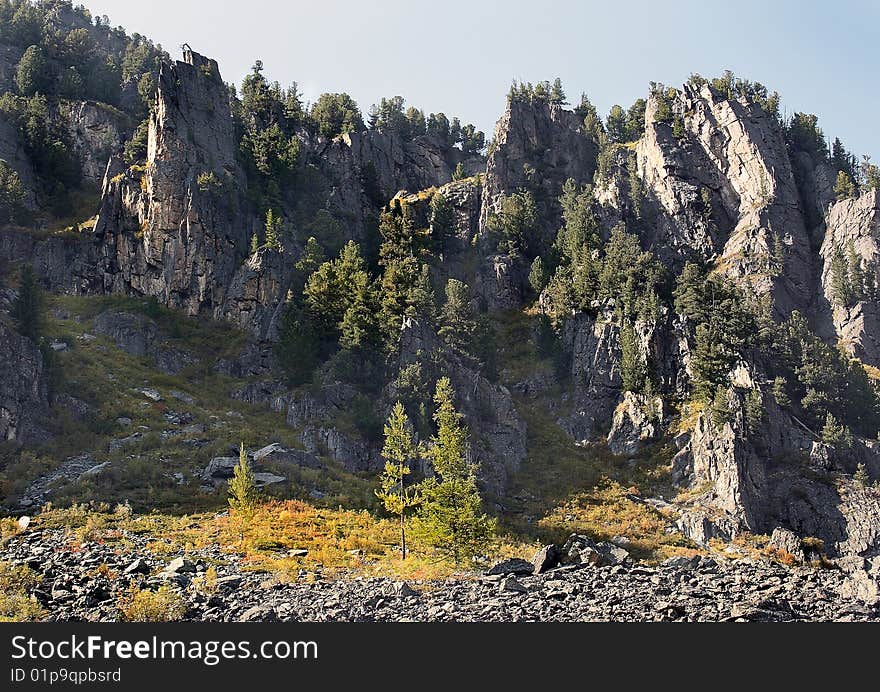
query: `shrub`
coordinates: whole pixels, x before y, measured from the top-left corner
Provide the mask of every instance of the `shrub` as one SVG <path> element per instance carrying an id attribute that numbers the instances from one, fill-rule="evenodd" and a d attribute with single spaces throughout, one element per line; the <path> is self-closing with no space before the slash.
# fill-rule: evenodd
<path id="1" fill-rule="evenodd" d="M 122 598 L 119 607 L 120 616 L 123 620 L 131 622 L 171 622 L 181 619 L 186 611 L 186 603 L 181 595 L 166 585 L 161 586 L 155 592 L 148 589 L 141 589 L 133 585 L 128 594 Z"/>

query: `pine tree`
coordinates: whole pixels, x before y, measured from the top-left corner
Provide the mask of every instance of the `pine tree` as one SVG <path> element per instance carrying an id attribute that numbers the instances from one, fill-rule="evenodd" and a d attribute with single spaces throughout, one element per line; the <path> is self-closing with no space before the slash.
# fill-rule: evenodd
<path id="1" fill-rule="evenodd" d="M 851 304 L 853 297 L 853 293 L 851 280 L 848 264 L 844 255 L 840 248 L 836 248 L 832 256 L 830 267 L 830 290 L 832 302 L 836 305 L 845 307 Z"/>
<path id="2" fill-rule="evenodd" d="M 453 172 L 452 177 L 452 181 L 459 181 L 464 179 L 468 176 L 466 176 L 462 162 L 458 162 Z"/>
<path id="3" fill-rule="evenodd" d="M 715 425 L 721 427 L 730 420 L 730 413 L 728 391 L 725 386 L 719 385 L 716 389 L 709 408 L 712 420 Z"/>
<path id="4" fill-rule="evenodd" d="M 870 479 L 867 469 L 864 463 L 859 463 L 853 478 L 854 482 L 863 488 L 869 487 Z"/>
<path id="5" fill-rule="evenodd" d="M 445 251 L 448 242 L 455 232 L 455 223 L 454 212 L 452 206 L 443 194 L 438 192 L 434 194 L 429 205 L 430 211 L 430 228 L 432 243 L 436 251 L 441 253 Z"/>
<path id="6" fill-rule="evenodd" d="M 266 213 L 265 230 L 265 236 L 266 240 L 265 245 L 269 250 L 281 250 L 280 239 L 280 235 L 282 222 L 282 218 L 276 215 L 274 211 L 270 208 Z"/>
<path id="7" fill-rule="evenodd" d="M 774 379 L 772 392 L 777 405 L 783 408 L 787 408 L 791 405 L 791 401 L 787 391 L 787 383 L 784 377 L 778 376 Z"/>
<path id="8" fill-rule="evenodd" d="M 755 434 L 760 430 L 760 426 L 764 418 L 765 412 L 762 395 L 758 389 L 753 387 L 746 394 L 744 404 L 744 410 L 746 423 L 750 434 Z"/>
<path id="9" fill-rule="evenodd" d="M 847 248 L 847 264 L 850 281 L 850 287 L 852 295 L 852 300 L 856 302 L 866 300 L 868 279 L 862 264 L 862 260 L 851 241 Z"/>
<path id="10" fill-rule="evenodd" d="M 317 366 L 320 348 L 320 341 L 311 317 L 297 302 L 290 302 L 284 311 L 279 328 L 279 339 L 275 349 L 276 356 L 288 379 L 289 384 L 296 386 L 306 383 L 310 380 Z"/>
<path id="11" fill-rule="evenodd" d="M 551 104 L 566 105 L 567 103 L 566 97 L 561 80 L 558 76 L 554 81 L 551 88 L 549 100 Z"/>
<path id="12" fill-rule="evenodd" d="M 548 283 L 550 278 L 541 256 L 536 256 L 532 263 L 529 274 L 529 282 L 536 294 L 540 295 Z"/>
<path id="13" fill-rule="evenodd" d="M 847 447 L 851 446 L 852 440 L 852 435 L 848 428 L 842 423 L 829 411 L 826 415 L 824 424 L 820 432 L 820 437 L 822 442 L 834 448 Z"/>
<path id="14" fill-rule="evenodd" d="M 451 347 L 462 353 L 471 353 L 476 327 L 476 322 L 471 304 L 471 298 L 468 286 L 457 279 L 448 279 L 446 286 L 446 300 L 440 314 L 441 327 L 438 331 L 439 336 Z"/>
<path id="15" fill-rule="evenodd" d="M 379 343 L 379 331 L 377 315 L 378 308 L 374 289 L 367 275 L 363 272 L 359 272 L 355 277 L 356 284 L 353 289 L 353 294 L 349 305 L 344 314 L 339 326 L 340 332 L 339 344 L 342 348 L 350 350 L 373 347 Z"/>
<path id="16" fill-rule="evenodd" d="M 233 476 L 228 485 L 228 500 L 231 510 L 246 520 L 250 518 L 260 502 L 261 496 L 255 485 L 253 472 L 248 459 L 243 442 L 240 447 L 239 462 L 235 467 Z"/>
<path id="17" fill-rule="evenodd" d="M 250 245 L 250 255 L 254 255 L 258 252 L 259 246 L 259 241 L 258 237 L 256 233 L 254 233 L 251 238 Z"/>
<path id="18" fill-rule="evenodd" d="M 21 272 L 18 295 L 13 303 L 10 314 L 18 332 L 36 343 L 43 335 L 43 294 L 30 265 L 23 265 Z"/>
<path id="19" fill-rule="evenodd" d="M 422 540 L 433 547 L 442 555 L 460 564 L 481 551 L 494 533 L 495 522 L 483 513 L 481 499 L 477 486 L 474 468 L 467 460 L 467 430 L 454 406 L 454 393 L 449 379 L 444 377 L 438 381 L 434 399 L 436 406 L 435 421 L 437 425 L 437 432 L 428 451 L 436 476 L 422 483 L 422 504 L 414 527 Z"/>
<path id="20" fill-rule="evenodd" d="M 841 170 L 838 174 L 834 188 L 834 192 L 837 200 L 840 201 L 855 197 L 857 193 L 855 185 L 851 177 L 846 172 Z"/>
<path id="21" fill-rule="evenodd" d="M 640 347 L 635 330 L 629 320 L 624 320 L 620 330 L 621 367 L 621 375 L 624 391 L 630 391 L 638 394 L 644 390 L 647 379 L 647 372 L 646 359 Z"/>
<path id="22" fill-rule="evenodd" d="M 318 267 L 326 261 L 326 257 L 322 247 L 313 235 L 307 239 L 304 249 L 299 259 L 295 264 L 295 268 L 305 282 Z"/>
<path id="23" fill-rule="evenodd" d="M 399 400 L 394 406 L 384 427 L 385 440 L 382 455 L 385 461 L 385 467 L 380 479 L 380 488 L 374 492 L 382 503 L 386 511 L 399 517 L 400 526 L 401 558 L 405 560 L 407 555 L 405 516 L 408 509 L 415 507 L 422 501 L 417 487 L 406 487 L 406 478 L 411 472 L 410 463 L 418 457 L 410 429 L 410 424 L 402 404 Z"/>

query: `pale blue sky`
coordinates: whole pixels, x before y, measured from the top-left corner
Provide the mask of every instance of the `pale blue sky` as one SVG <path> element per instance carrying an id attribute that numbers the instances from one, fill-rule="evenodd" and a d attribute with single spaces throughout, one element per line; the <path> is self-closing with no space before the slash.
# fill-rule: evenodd
<path id="1" fill-rule="evenodd" d="M 876 124 L 880 95 L 877 85 L 880 2 L 873 0 L 800 1 L 790 0 L 666 0 L 595 1 L 551 0 L 389 0 L 381 2 L 346 0 L 289 1 L 265 0 L 80 0 L 95 14 L 108 14 L 112 24 L 150 36 L 178 58 L 182 42 L 218 60 L 225 80 L 239 83 L 257 57 L 264 61 L 267 76 L 285 84 L 295 80 L 311 101 L 323 91 L 348 91 L 365 111 L 381 97 L 399 94 L 427 112 L 441 110 L 492 132 L 512 78 L 533 81 L 561 77 L 571 101 L 585 90 L 604 115 L 615 102 L 625 106 L 646 93 L 649 80 L 679 86 L 692 71 L 713 77 L 726 68 L 780 91 L 786 112 L 801 110 L 816 113 L 829 140 L 838 135 L 855 154 L 872 153 L 880 161 L 880 137 Z"/>

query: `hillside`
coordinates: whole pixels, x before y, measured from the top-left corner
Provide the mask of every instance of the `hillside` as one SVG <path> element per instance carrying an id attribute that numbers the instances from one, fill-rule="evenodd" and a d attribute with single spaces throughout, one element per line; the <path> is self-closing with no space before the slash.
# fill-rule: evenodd
<path id="1" fill-rule="evenodd" d="M 293 583 L 319 571 L 430 579 L 455 573 L 463 580 L 497 560 L 584 536 L 583 555 L 627 554 L 602 568 L 679 569 L 736 571 L 737 560 L 764 576 L 794 565 L 835 566 L 843 574 L 802 578 L 834 581 L 834 592 L 876 604 L 880 563 L 880 314 L 878 308 L 880 177 L 877 167 L 826 140 L 813 114 L 783 116 L 778 93 L 729 73 L 708 79 L 693 74 L 679 89 L 653 83 L 643 99 L 602 119 L 585 95 L 571 106 L 560 81 L 513 85 L 491 140 L 458 119 L 417 110 L 399 97 L 383 98 L 365 116 L 346 94 L 326 94 L 310 105 L 268 78 L 259 60 L 239 88 L 224 82 L 220 64 L 185 45 L 178 61 L 144 37 L 110 27 L 67 2 L 4 0 L 0 5 L 0 504 L 6 515 L 1 559 L 28 565 L 28 535 L 73 542 L 77 550 L 120 542 L 113 568 L 143 552 L 237 561 Z M 439 391 L 447 377 L 463 432 L 460 456 L 475 475 L 484 511 L 498 523 L 494 537 L 460 564 L 439 561 L 438 546 L 416 543 L 412 562 L 396 559 L 396 528 L 375 494 L 388 456 L 384 426 L 399 401 L 419 452 L 405 458 L 410 477 L 430 491 L 445 440 Z M 240 446 L 266 499 L 259 522 L 236 538 L 224 510 Z M 561 563 L 588 564 L 567 550 Z M 189 589 L 190 577 L 164 580 Z"/>

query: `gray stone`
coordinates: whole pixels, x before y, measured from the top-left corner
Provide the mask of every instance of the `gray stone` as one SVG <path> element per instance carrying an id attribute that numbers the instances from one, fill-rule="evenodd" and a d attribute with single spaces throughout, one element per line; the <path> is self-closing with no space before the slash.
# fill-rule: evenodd
<path id="1" fill-rule="evenodd" d="M 527 593 L 528 589 L 513 575 L 508 575 L 502 579 L 499 583 L 498 589 L 499 593 Z"/>
<path id="2" fill-rule="evenodd" d="M 531 562 L 534 574 L 541 574 L 555 567 L 559 564 L 559 555 L 557 547 L 553 543 L 543 547 L 535 553 Z"/>
<path id="3" fill-rule="evenodd" d="M 165 569 L 165 572 L 174 574 L 183 573 L 191 573 L 196 571 L 196 565 L 190 560 L 184 557 L 178 557 L 169 562 Z"/>
<path id="4" fill-rule="evenodd" d="M 776 527 L 773 532 L 768 545 L 778 551 L 782 551 L 784 555 L 789 555 L 798 563 L 803 563 L 806 558 L 801 543 L 801 539 L 793 532 L 787 529 L 780 527 Z"/>
<path id="5" fill-rule="evenodd" d="M 149 564 L 142 558 L 138 557 L 123 570 L 123 573 L 127 575 L 136 574 L 144 574 L 149 573 L 150 569 Z"/>
<path id="6" fill-rule="evenodd" d="M 484 573 L 487 575 L 502 575 L 515 574 L 523 575 L 532 574 L 534 570 L 534 566 L 532 563 L 520 558 L 508 558 L 494 565 Z"/>

